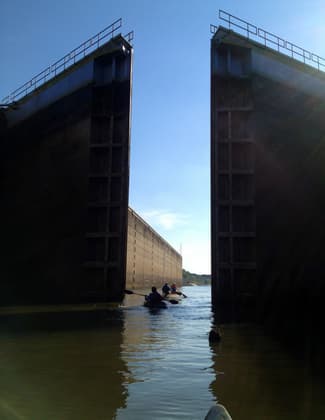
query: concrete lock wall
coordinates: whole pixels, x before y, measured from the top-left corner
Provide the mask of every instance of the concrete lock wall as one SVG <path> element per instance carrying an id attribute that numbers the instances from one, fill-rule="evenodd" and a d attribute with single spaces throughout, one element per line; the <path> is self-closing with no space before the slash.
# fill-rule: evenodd
<path id="1" fill-rule="evenodd" d="M 9 108 L 2 113 L 1 136 L 1 195 L 2 249 L 0 271 L 0 305 L 118 301 L 123 298 L 126 270 L 127 221 L 128 213 L 130 115 L 131 93 L 132 47 L 122 36 L 117 36 L 89 55 L 27 96 L 18 101 L 16 109 Z"/>
<path id="2" fill-rule="evenodd" d="M 127 264 L 127 270 L 126 285 L 128 289 L 143 289 L 150 290 L 153 285 L 160 289 L 165 282 L 174 283 L 181 287 L 182 282 L 182 256 L 176 251 L 156 232 L 133 210 L 129 208 L 128 227 Z"/>
<path id="3" fill-rule="evenodd" d="M 323 218 L 325 207 L 325 74 L 280 53 L 219 26 L 211 44 L 211 210 L 212 232 L 212 292 L 214 304 L 222 302 L 230 304 L 250 302 L 258 305 L 258 315 L 262 320 L 273 319 L 306 319 L 319 308 L 325 296 L 324 278 L 325 274 L 325 256 L 323 244 L 325 233 Z"/>

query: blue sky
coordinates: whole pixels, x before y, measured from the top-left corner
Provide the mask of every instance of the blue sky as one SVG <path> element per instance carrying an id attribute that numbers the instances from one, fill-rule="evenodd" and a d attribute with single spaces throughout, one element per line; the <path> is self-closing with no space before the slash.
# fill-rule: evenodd
<path id="1" fill-rule="evenodd" d="M 217 10 L 223 9 L 325 58 L 325 1 L 283 1 L 275 0 L 271 2 L 224 0 L 220 1 L 202 0 L 121 0 L 117 1 L 103 0 L 84 1 L 78 0 L 53 1 L 41 0 L 1 0 L 0 5 L 0 98 L 5 96 L 84 41 L 120 17 L 124 20 L 122 34 L 134 30 L 134 57 L 131 144 L 130 206 L 136 211 L 177 250 L 182 251 L 184 268 L 195 273 L 210 273 L 210 173 L 209 164 L 210 120 L 210 22 L 218 26 Z"/>

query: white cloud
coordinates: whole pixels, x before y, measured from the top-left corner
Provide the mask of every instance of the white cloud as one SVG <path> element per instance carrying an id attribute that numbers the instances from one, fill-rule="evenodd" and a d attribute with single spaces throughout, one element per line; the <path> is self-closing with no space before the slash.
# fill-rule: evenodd
<path id="1" fill-rule="evenodd" d="M 162 210 L 152 210 L 141 213 L 145 221 L 154 226 L 163 228 L 165 230 L 170 230 L 176 227 L 182 226 L 187 224 L 188 216 L 174 212 Z"/>
<path id="2" fill-rule="evenodd" d="M 159 209 L 144 211 L 139 213 L 144 220 L 150 225 L 168 242 L 179 252 L 182 254 L 183 264 L 183 268 L 193 273 L 200 274 L 209 274 L 211 271 L 210 242 L 209 227 L 205 219 L 199 223 L 193 222 L 193 215 L 179 213 L 167 210 Z"/>

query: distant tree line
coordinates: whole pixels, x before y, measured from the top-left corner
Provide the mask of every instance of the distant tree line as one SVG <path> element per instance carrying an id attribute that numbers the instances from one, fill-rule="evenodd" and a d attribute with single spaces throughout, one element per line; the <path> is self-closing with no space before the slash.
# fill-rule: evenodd
<path id="1" fill-rule="evenodd" d="M 197 274 L 189 272 L 183 269 L 182 271 L 183 273 L 183 285 L 187 285 L 192 283 L 198 285 L 206 285 L 211 284 L 211 275 L 205 274 Z"/>

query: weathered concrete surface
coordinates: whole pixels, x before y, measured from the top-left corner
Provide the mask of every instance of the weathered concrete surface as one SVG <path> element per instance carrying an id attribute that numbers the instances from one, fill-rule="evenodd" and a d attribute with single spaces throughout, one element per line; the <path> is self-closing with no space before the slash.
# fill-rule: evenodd
<path id="1" fill-rule="evenodd" d="M 181 287 L 182 282 L 182 256 L 176 251 L 156 232 L 133 210 L 129 208 L 128 225 L 127 267 L 127 273 L 126 284 L 128 289 L 145 289 L 148 293 L 153 285 L 160 289 L 165 282 L 174 283 Z"/>

